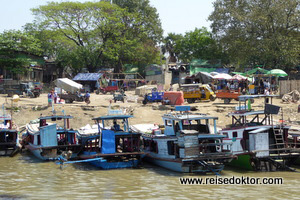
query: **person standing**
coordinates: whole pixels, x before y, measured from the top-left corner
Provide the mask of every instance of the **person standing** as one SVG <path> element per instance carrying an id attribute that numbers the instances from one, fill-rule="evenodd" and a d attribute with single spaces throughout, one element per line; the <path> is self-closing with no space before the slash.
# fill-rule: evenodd
<path id="1" fill-rule="evenodd" d="M 270 95 L 269 89 L 267 86 L 264 91 L 264 95 L 268 96 L 269 95 Z M 266 97 L 265 102 L 266 103 L 268 104 L 269 103 L 269 99 L 270 98 Z"/>
<path id="2" fill-rule="evenodd" d="M 53 91 L 52 91 L 48 93 L 48 107 L 51 107 L 52 105 L 53 95 Z"/>
<path id="3" fill-rule="evenodd" d="M 54 104 L 56 104 L 57 103 L 57 99 L 58 95 L 56 91 L 54 91 L 53 96 L 54 100 Z"/>
<path id="4" fill-rule="evenodd" d="M 87 90 L 85 96 L 85 101 L 88 105 L 90 102 L 90 94 Z"/>

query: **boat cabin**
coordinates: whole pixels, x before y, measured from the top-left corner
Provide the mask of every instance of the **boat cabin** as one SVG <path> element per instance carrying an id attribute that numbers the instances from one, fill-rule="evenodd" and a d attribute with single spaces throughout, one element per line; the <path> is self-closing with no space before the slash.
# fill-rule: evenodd
<path id="1" fill-rule="evenodd" d="M 271 154 L 282 152 L 287 152 L 285 148 L 289 148 L 288 139 L 289 134 L 288 132 L 290 127 L 286 125 L 282 124 L 276 124 L 273 120 L 273 115 L 279 115 L 280 107 L 272 104 L 272 99 L 276 95 L 243 95 L 239 97 L 240 102 L 239 106 L 244 103 L 243 109 L 238 109 L 237 111 L 227 114 L 232 117 L 232 124 L 225 128 L 219 132 L 227 137 L 224 140 L 225 143 L 228 142 L 232 143 L 232 150 L 234 154 L 239 154 L 247 152 L 256 152 L 256 157 L 267 157 Z M 260 98 L 258 97 L 269 98 L 271 99 L 268 104 L 265 99 L 264 109 L 255 111 L 251 109 L 251 105 L 249 106 L 246 105 L 248 100 L 254 98 Z"/>
<path id="2" fill-rule="evenodd" d="M 12 129 L 12 121 L 10 116 L 8 115 L 2 115 L 1 117 L 0 115 L 0 119 L 2 122 L 0 125 L 0 156 L 3 155 L 7 155 L 7 152 L 6 152 L 8 149 L 15 148 L 18 142 L 18 131 Z"/>
<path id="3" fill-rule="evenodd" d="M 130 115 L 109 115 L 100 117 L 94 119 L 98 125 L 98 135 L 88 136 L 82 136 L 82 143 L 85 144 L 85 151 L 94 153 L 107 154 L 131 153 L 140 151 L 140 134 L 131 132 L 129 128 L 129 118 L 134 117 Z"/>
<path id="4" fill-rule="evenodd" d="M 39 120 L 39 126 L 38 131 L 34 132 L 31 132 L 31 134 L 29 134 L 29 142 L 35 145 L 40 145 L 44 147 L 59 146 L 65 146 L 69 145 L 78 144 L 78 143 L 76 136 L 77 131 L 70 129 L 70 125 L 69 120 L 73 118 L 72 116 L 66 115 L 53 115 L 55 116 L 50 116 L 40 117 Z M 59 125 L 61 121 L 62 126 L 59 126 Z"/>
<path id="5" fill-rule="evenodd" d="M 177 106 L 176 109 L 179 110 L 179 113 L 172 113 L 163 115 L 164 129 L 163 133 L 158 135 L 148 137 L 144 137 L 144 141 L 145 149 L 151 152 L 157 153 L 162 157 L 174 158 L 203 157 L 207 156 L 208 157 L 213 156 L 213 154 L 224 153 L 230 153 L 230 144 L 224 144 L 228 146 L 226 152 L 222 151 L 223 147 L 222 139 L 226 136 L 217 134 L 216 122 L 218 118 L 209 116 L 202 114 L 192 114 L 184 111 L 190 109 L 184 106 Z"/>

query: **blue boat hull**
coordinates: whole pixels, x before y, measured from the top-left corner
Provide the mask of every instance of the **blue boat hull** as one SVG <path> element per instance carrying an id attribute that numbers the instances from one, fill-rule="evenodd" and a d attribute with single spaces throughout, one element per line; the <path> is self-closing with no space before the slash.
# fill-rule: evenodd
<path id="1" fill-rule="evenodd" d="M 109 162 L 102 160 L 97 160 L 95 161 L 91 161 L 90 164 L 96 167 L 106 170 L 110 169 L 127 168 L 133 168 L 138 166 L 139 164 L 139 160 L 135 160 L 119 162 Z"/>

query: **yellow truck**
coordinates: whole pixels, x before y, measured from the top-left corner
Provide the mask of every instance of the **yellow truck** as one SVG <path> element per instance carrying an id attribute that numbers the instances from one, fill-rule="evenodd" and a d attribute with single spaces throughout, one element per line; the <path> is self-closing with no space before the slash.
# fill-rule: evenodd
<path id="1" fill-rule="evenodd" d="M 188 103 L 193 103 L 197 100 L 207 100 L 214 101 L 216 98 L 216 96 L 212 90 L 209 85 L 205 84 L 184 84 L 180 86 L 182 91 L 183 91 L 184 97 L 184 99 L 186 99 Z"/>

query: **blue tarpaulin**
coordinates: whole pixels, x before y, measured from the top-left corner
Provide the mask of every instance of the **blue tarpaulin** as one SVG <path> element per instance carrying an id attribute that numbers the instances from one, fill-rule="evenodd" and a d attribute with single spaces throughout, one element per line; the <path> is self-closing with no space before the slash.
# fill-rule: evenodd
<path id="1" fill-rule="evenodd" d="M 110 154 L 115 153 L 115 136 L 114 131 L 110 130 L 102 130 L 102 154 Z"/>
<path id="2" fill-rule="evenodd" d="M 75 81 L 96 81 L 104 74 L 100 73 L 79 73 L 72 79 Z"/>

